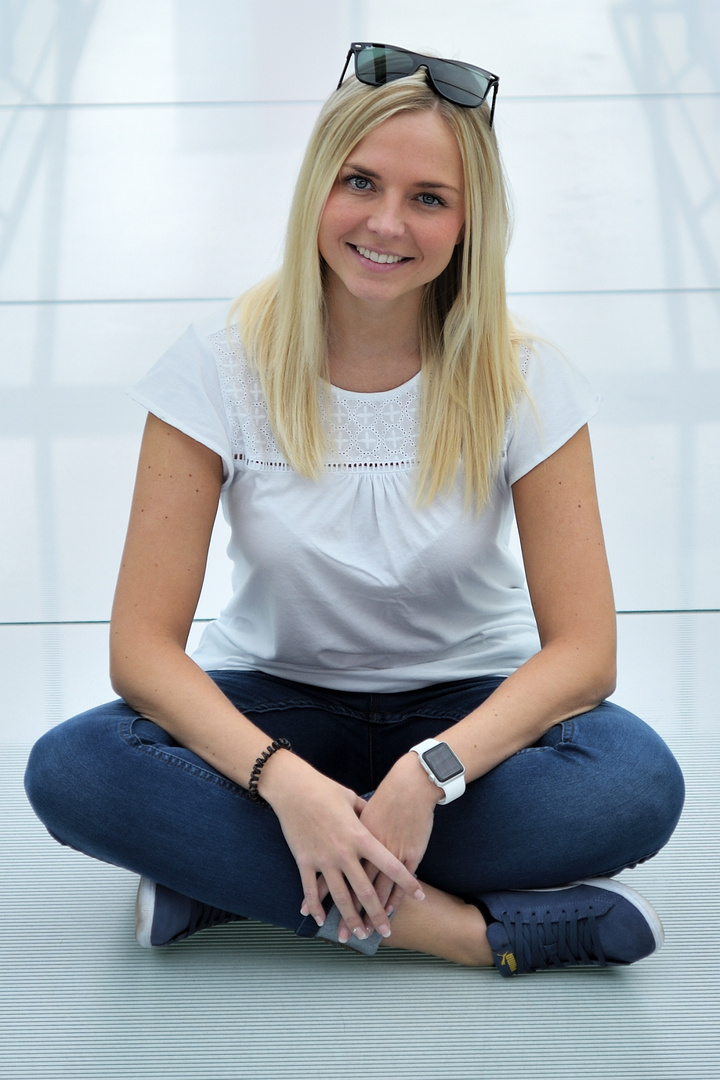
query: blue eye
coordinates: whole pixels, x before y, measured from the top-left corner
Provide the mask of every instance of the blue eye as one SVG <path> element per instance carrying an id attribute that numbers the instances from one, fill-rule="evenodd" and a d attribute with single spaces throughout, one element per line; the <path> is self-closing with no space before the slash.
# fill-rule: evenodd
<path id="1" fill-rule="evenodd" d="M 371 189 L 372 185 L 369 178 L 361 175 L 352 175 L 345 178 L 345 182 L 352 190 L 361 191 L 366 191 Z"/>
<path id="2" fill-rule="evenodd" d="M 431 207 L 432 206 L 441 206 L 446 204 L 437 196 L 429 192 L 425 192 L 418 196 L 419 200 L 423 205 Z"/>

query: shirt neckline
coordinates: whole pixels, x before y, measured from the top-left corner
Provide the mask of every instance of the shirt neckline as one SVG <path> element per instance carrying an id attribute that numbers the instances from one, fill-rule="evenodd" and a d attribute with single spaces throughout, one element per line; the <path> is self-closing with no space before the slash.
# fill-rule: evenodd
<path id="1" fill-rule="evenodd" d="M 393 388 L 387 391 L 369 392 L 359 392 L 347 390 L 330 383 L 333 397 L 342 396 L 357 399 L 371 399 L 375 401 L 386 399 L 394 395 L 404 392 L 413 387 L 420 379 L 422 372 L 420 370 L 408 380 Z"/>

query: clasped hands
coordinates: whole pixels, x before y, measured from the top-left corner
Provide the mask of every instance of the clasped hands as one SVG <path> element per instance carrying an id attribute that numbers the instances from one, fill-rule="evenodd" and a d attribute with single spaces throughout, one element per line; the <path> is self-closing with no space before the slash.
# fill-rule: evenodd
<path id="1" fill-rule="evenodd" d="M 304 895 L 300 914 L 312 916 L 320 926 L 326 916 L 322 902 L 329 893 L 341 916 L 338 933 L 340 942 L 346 942 L 352 933 L 362 940 L 376 929 L 383 937 L 390 937 L 390 916 L 407 896 L 419 902 L 425 895 L 414 874 L 424 854 L 431 834 L 434 808 L 443 792 L 433 786 L 412 753 L 402 756 L 368 800 L 322 774 L 300 758 L 288 753 L 278 753 L 266 767 L 262 794 L 276 812 L 286 840 L 299 868 Z"/>

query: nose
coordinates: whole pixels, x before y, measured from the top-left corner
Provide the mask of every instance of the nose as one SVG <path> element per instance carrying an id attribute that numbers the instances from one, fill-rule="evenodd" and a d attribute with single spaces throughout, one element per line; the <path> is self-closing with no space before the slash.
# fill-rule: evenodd
<path id="1" fill-rule="evenodd" d="M 381 238 L 397 238 L 405 232 L 405 224 L 402 209 L 402 201 L 389 195 L 374 204 L 372 213 L 368 219 L 368 228 Z"/>

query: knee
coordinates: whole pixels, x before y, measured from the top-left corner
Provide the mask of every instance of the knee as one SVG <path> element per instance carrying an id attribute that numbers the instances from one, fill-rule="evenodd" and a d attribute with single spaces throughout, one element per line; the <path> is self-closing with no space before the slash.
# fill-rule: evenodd
<path id="1" fill-rule="evenodd" d="M 60 724 L 46 732 L 32 748 L 26 767 L 24 781 L 27 797 L 37 816 L 54 836 L 63 842 L 67 842 L 65 835 L 72 820 L 87 811 L 86 807 L 79 809 L 94 781 L 102 772 L 102 762 L 111 760 L 113 736 L 117 729 L 116 716 L 117 707 L 126 708 L 121 702 L 86 713 Z"/>
<path id="2" fill-rule="evenodd" d="M 662 846 L 669 840 L 677 825 L 683 809 L 685 797 L 685 787 L 684 778 L 680 767 L 672 752 L 659 735 L 653 731 L 654 743 L 651 755 L 644 761 L 644 774 L 641 783 L 659 834 L 658 848 Z"/>
<path id="3" fill-rule="evenodd" d="M 38 817 L 55 836 L 54 828 L 59 814 L 72 798 L 72 793 L 75 786 L 75 779 L 72 775 L 73 770 L 68 768 L 68 744 L 62 729 L 66 726 L 61 724 L 45 733 L 33 746 L 26 767 L 24 781 L 26 794 L 33 809 Z"/>
<path id="4" fill-rule="evenodd" d="M 616 767 L 620 775 L 623 794 L 616 791 L 621 806 L 625 803 L 625 811 L 630 809 L 638 830 L 644 827 L 654 849 L 658 850 L 667 842 L 677 826 L 684 805 L 685 787 L 682 771 L 671 750 L 656 731 L 637 717 L 615 706 L 617 724 L 615 753 Z"/>

